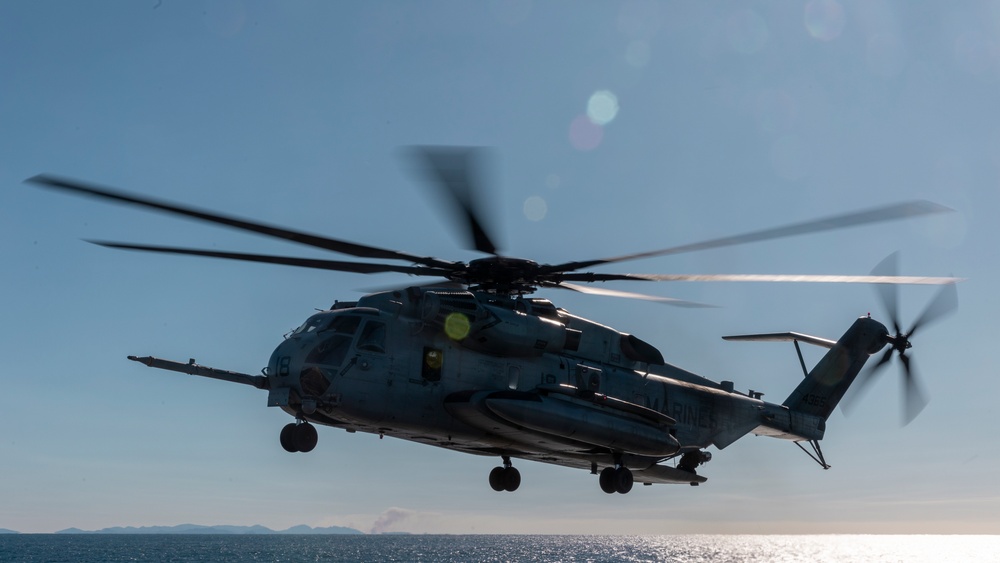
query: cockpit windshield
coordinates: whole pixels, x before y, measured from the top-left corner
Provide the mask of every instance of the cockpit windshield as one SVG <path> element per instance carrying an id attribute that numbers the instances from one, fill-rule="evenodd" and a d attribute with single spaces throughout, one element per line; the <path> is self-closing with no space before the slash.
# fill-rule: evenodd
<path id="1" fill-rule="evenodd" d="M 293 336 L 308 333 L 312 333 L 317 332 L 323 329 L 330 319 L 330 314 L 322 314 L 313 315 L 292 333 Z"/>
<path id="2" fill-rule="evenodd" d="M 353 315 L 340 315 L 330 312 L 324 312 L 313 315 L 292 333 L 292 336 L 314 333 L 331 330 L 337 333 L 349 335 L 353 335 L 356 331 L 361 321 L 360 317 Z"/>

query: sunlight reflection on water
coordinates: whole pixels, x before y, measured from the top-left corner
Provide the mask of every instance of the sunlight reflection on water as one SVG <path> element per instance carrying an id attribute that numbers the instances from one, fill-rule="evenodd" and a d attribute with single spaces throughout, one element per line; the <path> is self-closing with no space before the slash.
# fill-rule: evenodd
<path id="1" fill-rule="evenodd" d="M 538 536 L 360 535 L 308 536 L 294 535 L 77 535 L 25 534 L 0 537 L 0 561 L 72 561 L 78 563 L 132 561 L 317 561 L 465 561 L 666 562 L 878 562 L 952 562 L 999 561 L 1000 536 L 868 536 L 862 535 L 796 536 L 706 535 L 641 537 L 633 536 Z"/>

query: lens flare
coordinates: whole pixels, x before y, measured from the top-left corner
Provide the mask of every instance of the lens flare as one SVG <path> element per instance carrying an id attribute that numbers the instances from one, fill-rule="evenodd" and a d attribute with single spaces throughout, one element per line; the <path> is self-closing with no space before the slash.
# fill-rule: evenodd
<path id="1" fill-rule="evenodd" d="M 811 0 L 805 7 L 805 26 L 812 37 L 822 41 L 830 41 L 839 37 L 843 30 L 846 21 L 843 8 L 836 0 Z"/>
<path id="2" fill-rule="evenodd" d="M 461 340 L 467 337 L 470 331 L 470 322 L 467 316 L 461 313 L 453 312 L 446 317 L 444 329 L 447 335 L 454 340 Z"/>
<path id="3" fill-rule="evenodd" d="M 580 115 L 571 122 L 569 129 L 569 139 L 571 144 L 575 149 L 585 152 L 593 150 L 599 146 L 603 137 L 603 128 L 599 125 L 595 123 L 586 115 Z"/>
<path id="4" fill-rule="evenodd" d="M 592 94 L 588 101 L 587 108 L 587 115 L 593 123 L 602 126 L 611 122 L 616 116 L 619 109 L 618 100 L 614 93 L 606 90 L 601 90 Z"/>
<path id="5" fill-rule="evenodd" d="M 541 196 L 531 196 L 525 200 L 523 207 L 523 213 L 528 220 L 537 222 L 542 220 L 547 215 L 547 203 Z"/>

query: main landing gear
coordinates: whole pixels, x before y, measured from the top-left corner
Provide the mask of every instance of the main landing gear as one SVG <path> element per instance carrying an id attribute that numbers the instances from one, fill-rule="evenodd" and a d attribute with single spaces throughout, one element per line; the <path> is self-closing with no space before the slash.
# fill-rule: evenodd
<path id="1" fill-rule="evenodd" d="M 614 466 L 605 467 L 599 474 L 599 482 L 601 490 L 608 494 L 618 493 L 621 494 L 626 494 L 632 490 L 634 479 L 632 472 L 623 464 L 623 457 L 621 453 L 614 453 Z M 597 474 L 597 463 L 592 461 L 591 474 Z"/>
<path id="2" fill-rule="evenodd" d="M 291 453 L 300 452 L 304 453 L 312 451 L 318 443 L 318 435 L 314 426 L 307 422 L 299 420 L 295 422 L 287 424 L 281 431 L 280 436 L 280 442 L 282 446 L 286 451 Z"/>
<path id="3" fill-rule="evenodd" d="M 631 491 L 633 484 L 633 474 L 629 469 L 619 464 L 617 467 L 607 467 L 602 470 L 599 477 L 599 481 L 602 491 L 608 494 L 618 493 L 621 494 L 626 494 Z"/>
<path id="4" fill-rule="evenodd" d="M 502 456 L 503 466 L 496 467 L 490 472 L 489 481 L 491 488 L 497 492 L 504 491 L 512 492 L 518 489 L 521 481 L 521 477 L 519 471 L 513 467 L 509 456 Z"/>

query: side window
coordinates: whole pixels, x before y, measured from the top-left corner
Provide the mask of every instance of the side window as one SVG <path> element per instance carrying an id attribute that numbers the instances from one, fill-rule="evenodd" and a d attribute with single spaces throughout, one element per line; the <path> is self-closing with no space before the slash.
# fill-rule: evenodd
<path id="1" fill-rule="evenodd" d="M 434 382 L 440 381 L 443 362 L 443 353 L 441 350 L 428 347 L 425 347 L 424 350 L 422 366 L 422 376 L 425 381 Z"/>
<path id="2" fill-rule="evenodd" d="M 385 323 L 374 321 L 369 321 L 365 324 L 358 341 L 358 350 L 382 353 L 385 353 L 385 334 L 386 330 Z"/>

